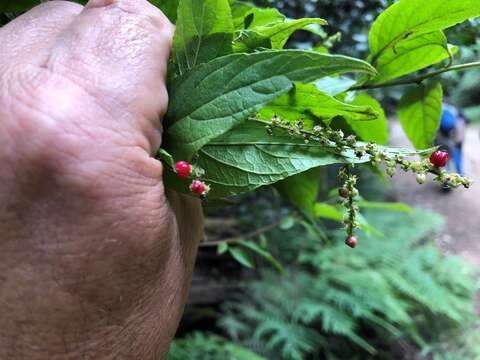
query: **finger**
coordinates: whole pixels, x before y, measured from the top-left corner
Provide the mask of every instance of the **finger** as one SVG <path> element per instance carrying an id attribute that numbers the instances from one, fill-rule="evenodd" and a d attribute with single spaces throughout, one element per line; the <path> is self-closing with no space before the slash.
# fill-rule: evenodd
<path id="1" fill-rule="evenodd" d="M 12 65 L 16 66 L 26 64 L 39 65 L 45 63 L 54 44 L 58 35 L 68 27 L 79 13 L 82 11 L 83 7 L 77 4 L 65 1 L 51 1 L 43 4 L 36 7 L 12 21 L 0 29 L 0 40 L 2 49 L 0 59 L 0 65 Z"/>
<path id="2" fill-rule="evenodd" d="M 135 125 L 145 132 L 151 131 L 151 127 L 159 128 L 159 118 L 166 110 L 168 99 L 165 84 L 165 79 L 173 32 L 173 27 L 167 18 L 156 8 L 145 0 L 91 0 L 67 30 L 63 33 L 53 50 L 47 66 L 56 73 L 69 77 L 103 102 L 116 109 L 121 108 L 133 115 Z"/>

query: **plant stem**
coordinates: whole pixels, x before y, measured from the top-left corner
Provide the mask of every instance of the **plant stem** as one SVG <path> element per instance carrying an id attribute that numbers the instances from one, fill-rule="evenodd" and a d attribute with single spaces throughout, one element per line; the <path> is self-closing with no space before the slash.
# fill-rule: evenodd
<path id="1" fill-rule="evenodd" d="M 271 224 L 258 229 L 250 233 L 234 237 L 216 241 L 210 241 L 201 243 L 199 247 L 212 247 L 217 246 L 222 243 L 232 244 L 248 238 L 256 237 L 270 231 L 279 226 L 283 219 L 280 219 Z"/>
<path id="2" fill-rule="evenodd" d="M 377 84 L 369 84 L 356 86 L 351 88 L 350 90 L 363 90 L 381 88 L 398 86 L 402 85 L 421 84 L 425 80 L 440 75 L 440 74 L 452 71 L 458 71 L 467 69 L 472 68 L 480 67 L 480 62 L 473 62 L 464 64 L 446 67 L 442 69 L 421 75 L 417 77 Z"/>

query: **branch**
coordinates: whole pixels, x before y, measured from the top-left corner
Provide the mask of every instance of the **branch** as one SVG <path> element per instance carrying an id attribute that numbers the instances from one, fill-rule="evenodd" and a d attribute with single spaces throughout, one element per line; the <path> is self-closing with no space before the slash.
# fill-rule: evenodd
<path id="1" fill-rule="evenodd" d="M 446 67 L 442 69 L 425 74 L 417 77 L 377 84 L 373 84 L 361 85 L 353 87 L 349 90 L 363 90 L 381 88 L 398 86 L 402 85 L 421 84 L 425 80 L 440 75 L 440 74 L 452 71 L 458 71 L 467 69 L 472 68 L 480 67 L 480 62 L 473 62 L 464 64 Z"/>
<path id="2" fill-rule="evenodd" d="M 283 219 L 280 219 L 271 224 L 258 229 L 250 233 L 234 237 L 216 241 L 210 241 L 201 243 L 199 247 L 212 247 L 217 246 L 222 243 L 226 243 L 231 244 L 236 243 L 247 238 L 251 238 L 256 237 L 270 231 L 279 226 Z"/>

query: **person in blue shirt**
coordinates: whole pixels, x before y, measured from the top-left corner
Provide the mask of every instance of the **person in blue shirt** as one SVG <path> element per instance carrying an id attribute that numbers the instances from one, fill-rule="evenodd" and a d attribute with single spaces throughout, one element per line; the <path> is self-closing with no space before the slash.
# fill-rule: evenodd
<path id="1" fill-rule="evenodd" d="M 463 143 L 465 138 L 466 126 L 468 121 L 464 114 L 451 104 L 444 102 L 443 104 L 441 121 L 436 142 L 440 147 L 444 148 L 448 151 L 455 166 L 457 174 L 464 175 L 463 156 Z"/>

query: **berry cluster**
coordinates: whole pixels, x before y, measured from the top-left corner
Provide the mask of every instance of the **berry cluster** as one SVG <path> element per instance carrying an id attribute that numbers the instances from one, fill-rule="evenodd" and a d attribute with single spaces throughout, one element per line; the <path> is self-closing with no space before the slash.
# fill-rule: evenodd
<path id="1" fill-rule="evenodd" d="M 189 188 L 192 193 L 202 198 L 206 196 L 210 190 L 210 187 L 201 180 L 200 181 L 200 176 L 202 172 L 198 169 L 192 167 L 190 163 L 186 161 L 180 161 L 175 164 L 175 168 L 177 176 L 182 180 L 186 180 L 193 176 L 194 178 Z"/>
<path id="2" fill-rule="evenodd" d="M 269 135 L 273 135 L 275 128 L 288 132 L 291 136 L 301 137 L 307 143 L 314 141 L 340 154 L 346 150 L 352 150 L 359 159 L 367 157 L 372 165 L 384 164 L 386 173 L 391 177 L 395 175 L 399 166 L 405 173 L 410 171 L 416 175 L 416 179 L 419 184 L 425 183 L 429 173 L 434 175 L 434 180 L 447 187 L 456 188 L 462 186 L 469 188 L 472 182 L 467 178 L 453 173 L 449 173 L 442 169 L 446 166 L 449 157 L 447 152 L 438 150 L 432 153 L 429 159 L 425 159 L 418 161 L 413 161 L 402 155 L 389 153 L 375 143 L 359 143 L 354 135 L 347 136 L 340 130 L 334 130 L 327 126 L 316 125 L 311 129 L 306 129 L 303 121 L 292 122 L 283 120 L 274 115 L 269 123 L 254 116 L 252 120 L 266 122 L 266 130 Z M 351 165 L 342 168 L 339 175 L 345 183 L 339 190 L 339 194 L 342 199 L 342 203 L 348 212 L 344 221 L 346 226 L 347 234 L 346 244 L 352 248 L 356 247 L 358 241 L 353 232 L 359 225 L 357 219 L 359 210 L 355 203 L 355 197 L 359 196 L 356 187 L 357 178 L 350 173 Z"/>
<path id="3" fill-rule="evenodd" d="M 267 122 L 266 129 L 268 134 L 273 135 L 274 129 L 277 128 L 288 132 L 290 135 L 302 137 L 306 143 L 313 141 L 318 143 L 323 146 L 332 148 L 332 150 L 341 153 L 346 150 L 352 150 L 359 159 L 367 156 L 373 165 L 385 164 L 385 170 L 388 175 L 392 177 L 396 174 L 398 165 L 402 170 L 414 172 L 419 183 L 425 183 L 428 172 L 436 176 L 434 180 L 439 182 L 446 186 L 454 188 L 461 186 L 468 188 L 471 184 L 471 180 L 465 177 L 455 174 L 448 173 L 442 169 L 448 161 L 448 153 L 441 151 L 436 151 L 431 155 L 430 159 L 425 159 L 421 161 L 412 161 L 401 155 L 393 155 L 388 153 L 375 143 L 360 144 L 354 135 L 347 136 L 340 130 L 334 130 L 327 126 L 321 126 L 317 125 L 310 129 L 306 130 L 303 121 L 297 121 L 294 123 L 280 119 L 278 116 L 273 116 L 270 122 Z M 254 116 L 252 120 L 266 122 Z"/>
<path id="4" fill-rule="evenodd" d="M 357 177 L 351 174 L 351 165 L 347 165 L 339 171 L 339 178 L 345 182 L 338 192 L 341 200 L 341 204 L 346 208 L 346 215 L 344 219 L 344 222 L 347 234 L 345 242 L 349 247 L 354 248 L 358 245 L 358 239 L 354 236 L 354 232 L 360 225 L 357 219 L 358 217 L 359 209 L 354 200 L 359 196 L 359 192 L 356 187 L 357 181 Z"/>
<path id="5" fill-rule="evenodd" d="M 386 173 L 391 177 L 395 176 L 398 166 L 405 172 L 411 172 L 416 175 L 416 179 L 419 184 L 424 184 L 427 179 L 427 173 L 435 175 L 434 180 L 440 183 L 444 186 L 452 188 L 457 188 L 461 186 L 468 188 L 471 186 L 471 180 L 458 174 L 446 172 L 443 168 L 446 166 L 449 156 L 447 152 L 439 150 L 432 153 L 429 159 L 425 159 L 418 161 L 412 161 L 401 155 L 389 156 L 375 144 L 369 142 L 363 150 L 369 155 L 372 163 L 377 165 L 383 161 L 385 164 Z"/>

